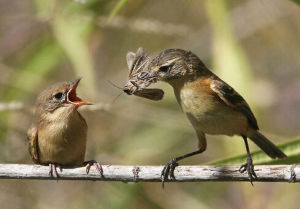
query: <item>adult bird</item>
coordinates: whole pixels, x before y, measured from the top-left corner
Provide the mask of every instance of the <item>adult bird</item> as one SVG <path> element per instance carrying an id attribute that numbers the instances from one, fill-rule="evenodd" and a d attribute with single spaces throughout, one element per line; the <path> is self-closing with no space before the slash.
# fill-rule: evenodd
<path id="1" fill-rule="evenodd" d="M 175 158 L 166 164 L 162 172 L 162 180 L 163 182 L 169 178 L 174 178 L 174 170 L 177 165 L 177 162 L 185 158 L 204 152 L 207 146 L 206 139 L 206 134 L 219 135 L 238 135 L 242 137 L 246 146 L 247 156 L 247 162 L 240 167 L 241 172 L 248 171 L 250 183 L 256 177 L 252 160 L 249 149 L 247 138 L 249 138 L 269 156 L 272 158 L 283 158 L 287 156 L 280 150 L 269 140 L 264 135 L 260 133 L 256 119 L 249 106 L 242 96 L 237 93 L 234 89 L 209 70 L 199 58 L 191 52 L 180 49 L 168 49 L 163 51 L 147 63 L 143 63 L 144 68 L 136 77 L 135 82 L 129 82 L 126 86 L 125 92 L 131 94 L 147 87 L 152 83 L 159 81 L 164 81 L 168 83 L 173 87 L 176 98 L 183 111 L 187 116 L 192 125 L 196 131 L 198 138 L 199 146 L 198 150 Z M 141 54 L 142 49 L 139 49 L 137 53 Z M 130 61 L 137 64 L 137 61 Z"/>

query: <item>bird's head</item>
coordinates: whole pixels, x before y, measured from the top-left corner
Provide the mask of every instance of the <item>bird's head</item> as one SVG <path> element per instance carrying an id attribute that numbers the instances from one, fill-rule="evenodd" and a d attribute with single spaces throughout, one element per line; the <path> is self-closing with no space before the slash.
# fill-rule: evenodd
<path id="1" fill-rule="evenodd" d="M 148 52 L 141 48 L 140 47 L 136 53 L 129 52 L 127 55 L 127 60 L 128 66 L 130 70 L 130 78 L 125 86 L 124 90 L 127 94 L 131 94 L 135 92 L 146 88 L 152 84 L 158 81 L 165 81 L 171 83 L 191 76 L 195 72 L 192 72 L 193 68 L 187 64 L 190 58 L 194 58 L 189 55 L 193 55 L 191 52 L 180 49 L 168 49 L 163 51 L 151 60 L 147 53 Z"/>
<path id="2" fill-rule="evenodd" d="M 158 81 L 162 81 L 171 82 L 174 80 L 176 80 L 184 78 L 189 72 L 189 66 L 187 66 L 186 61 L 186 56 L 189 52 L 179 49 L 167 49 L 160 53 L 153 59 L 149 65 L 148 70 L 148 76 L 145 76 L 145 78 L 150 77 L 155 77 L 157 82 Z"/>
<path id="3" fill-rule="evenodd" d="M 92 103 L 86 100 L 83 100 L 77 96 L 76 91 L 78 85 L 81 79 L 81 77 L 72 82 L 63 82 L 55 84 L 49 87 L 42 92 L 39 96 L 37 100 L 37 110 L 38 114 L 51 115 L 56 115 L 62 117 L 68 116 L 73 112 L 77 110 L 77 108 L 83 105 L 91 105 Z"/>
<path id="4" fill-rule="evenodd" d="M 197 76 L 207 73 L 207 69 L 200 59 L 194 54 L 192 52 L 180 49 L 168 49 L 163 51 L 156 56 L 152 59 L 148 56 L 148 52 L 142 48 L 139 48 L 136 53 L 130 52 L 127 55 L 127 61 L 130 72 L 129 75 L 129 79 L 122 90 L 128 94 L 135 94 L 136 92 L 140 92 L 145 89 L 152 84 L 158 81 L 164 81 L 169 83 L 172 85 L 178 82 L 183 83 L 187 80 L 191 80 L 197 78 Z M 157 90 L 153 92 L 163 94 Z"/>

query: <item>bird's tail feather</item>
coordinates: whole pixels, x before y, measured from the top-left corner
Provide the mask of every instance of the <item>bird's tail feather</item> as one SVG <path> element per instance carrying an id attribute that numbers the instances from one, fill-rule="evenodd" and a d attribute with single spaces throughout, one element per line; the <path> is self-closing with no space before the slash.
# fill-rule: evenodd
<path id="1" fill-rule="evenodd" d="M 269 156 L 272 158 L 283 158 L 287 157 L 286 155 L 269 140 L 262 134 L 259 132 L 257 131 L 255 132 L 248 137 L 259 147 Z"/>

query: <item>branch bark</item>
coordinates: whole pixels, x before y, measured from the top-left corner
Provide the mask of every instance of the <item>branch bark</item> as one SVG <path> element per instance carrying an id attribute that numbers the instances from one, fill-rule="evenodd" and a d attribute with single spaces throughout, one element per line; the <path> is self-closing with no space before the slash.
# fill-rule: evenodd
<path id="1" fill-rule="evenodd" d="M 84 167 L 70 168 L 63 168 L 62 173 L 58 168 L 59 180 L 77 180 L 110 181 L 135 182 L 160 182 L 160 176 L 163 166 L 130 166 L 108 165 L 103 165 L 104 179 L 99 175 L 94 167 L 92 167 L 88 176 Z M 248 176 L 247 172 L 243 173 L 239 173 L 239 166 L 178 166 L 175 170 L 175 175 L 176 179 L 169 181 L 176 182 L 215 181 L 248 181 Z M 258 178 L 254 181 L 265 182 L 300 182 L 300 165 L 258 165 L 254 167 Z M 0 179 L 48 179 L 57 180 L 54 178 L 49 176 L 49 170 L 48 166 L 19 164 L 0 164 Z"/>

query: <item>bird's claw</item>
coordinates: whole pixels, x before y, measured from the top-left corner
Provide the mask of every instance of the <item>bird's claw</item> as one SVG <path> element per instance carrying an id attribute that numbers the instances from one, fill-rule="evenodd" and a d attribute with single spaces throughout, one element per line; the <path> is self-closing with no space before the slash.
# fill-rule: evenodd
<path id="1" fill-rule="evenodd" d="M 61 169 L 60 170 L 60 172 L 62 172 L 62 168 L 59 164 L 51 163 L 49 165 L 49 175 L 50 177 L 59 178 L 58 171 L 57 173 L 57 168 Z"/>
<path id="2" fill-rule="evenodd" d="M 241 165 L 240 169 L 239 167 L 239 172 L 244 173 L 246 171 L 247 171 L 249 178 L 249 182 L 250 180 L 251 185 L 253 185 L 253 180 L 257 178 L 256 174 L 254 170 L 254 166 L 251 158 L 247 158 L 247 162 L 245 164 Z"/>
<path id="3" fill-rule="evenodd" d="M 175 179 L 174 172 L 175 169 L 178 165 L 177 160 L 175 158 L 173 159 L 165 165 L 161 173 L 162 188 L 163 187 L 164 189 L 164 183 L 169 180 L 167 179 L 170 177 L 171 180 L 174 180 Z"/>
<path id="4" fill-rule="evenodd" d="M 101 176 L 102 177 L 104 177 L 103 173 L 103 169 L 101 165 L 96 161 L 95 160 L 92 160 L 84 162 L 84 164 L 86 167 L 86 172 L 88 175 L 91 167 L 91 166 L 95 166 L 96 168 L 96 169 Z"/>

